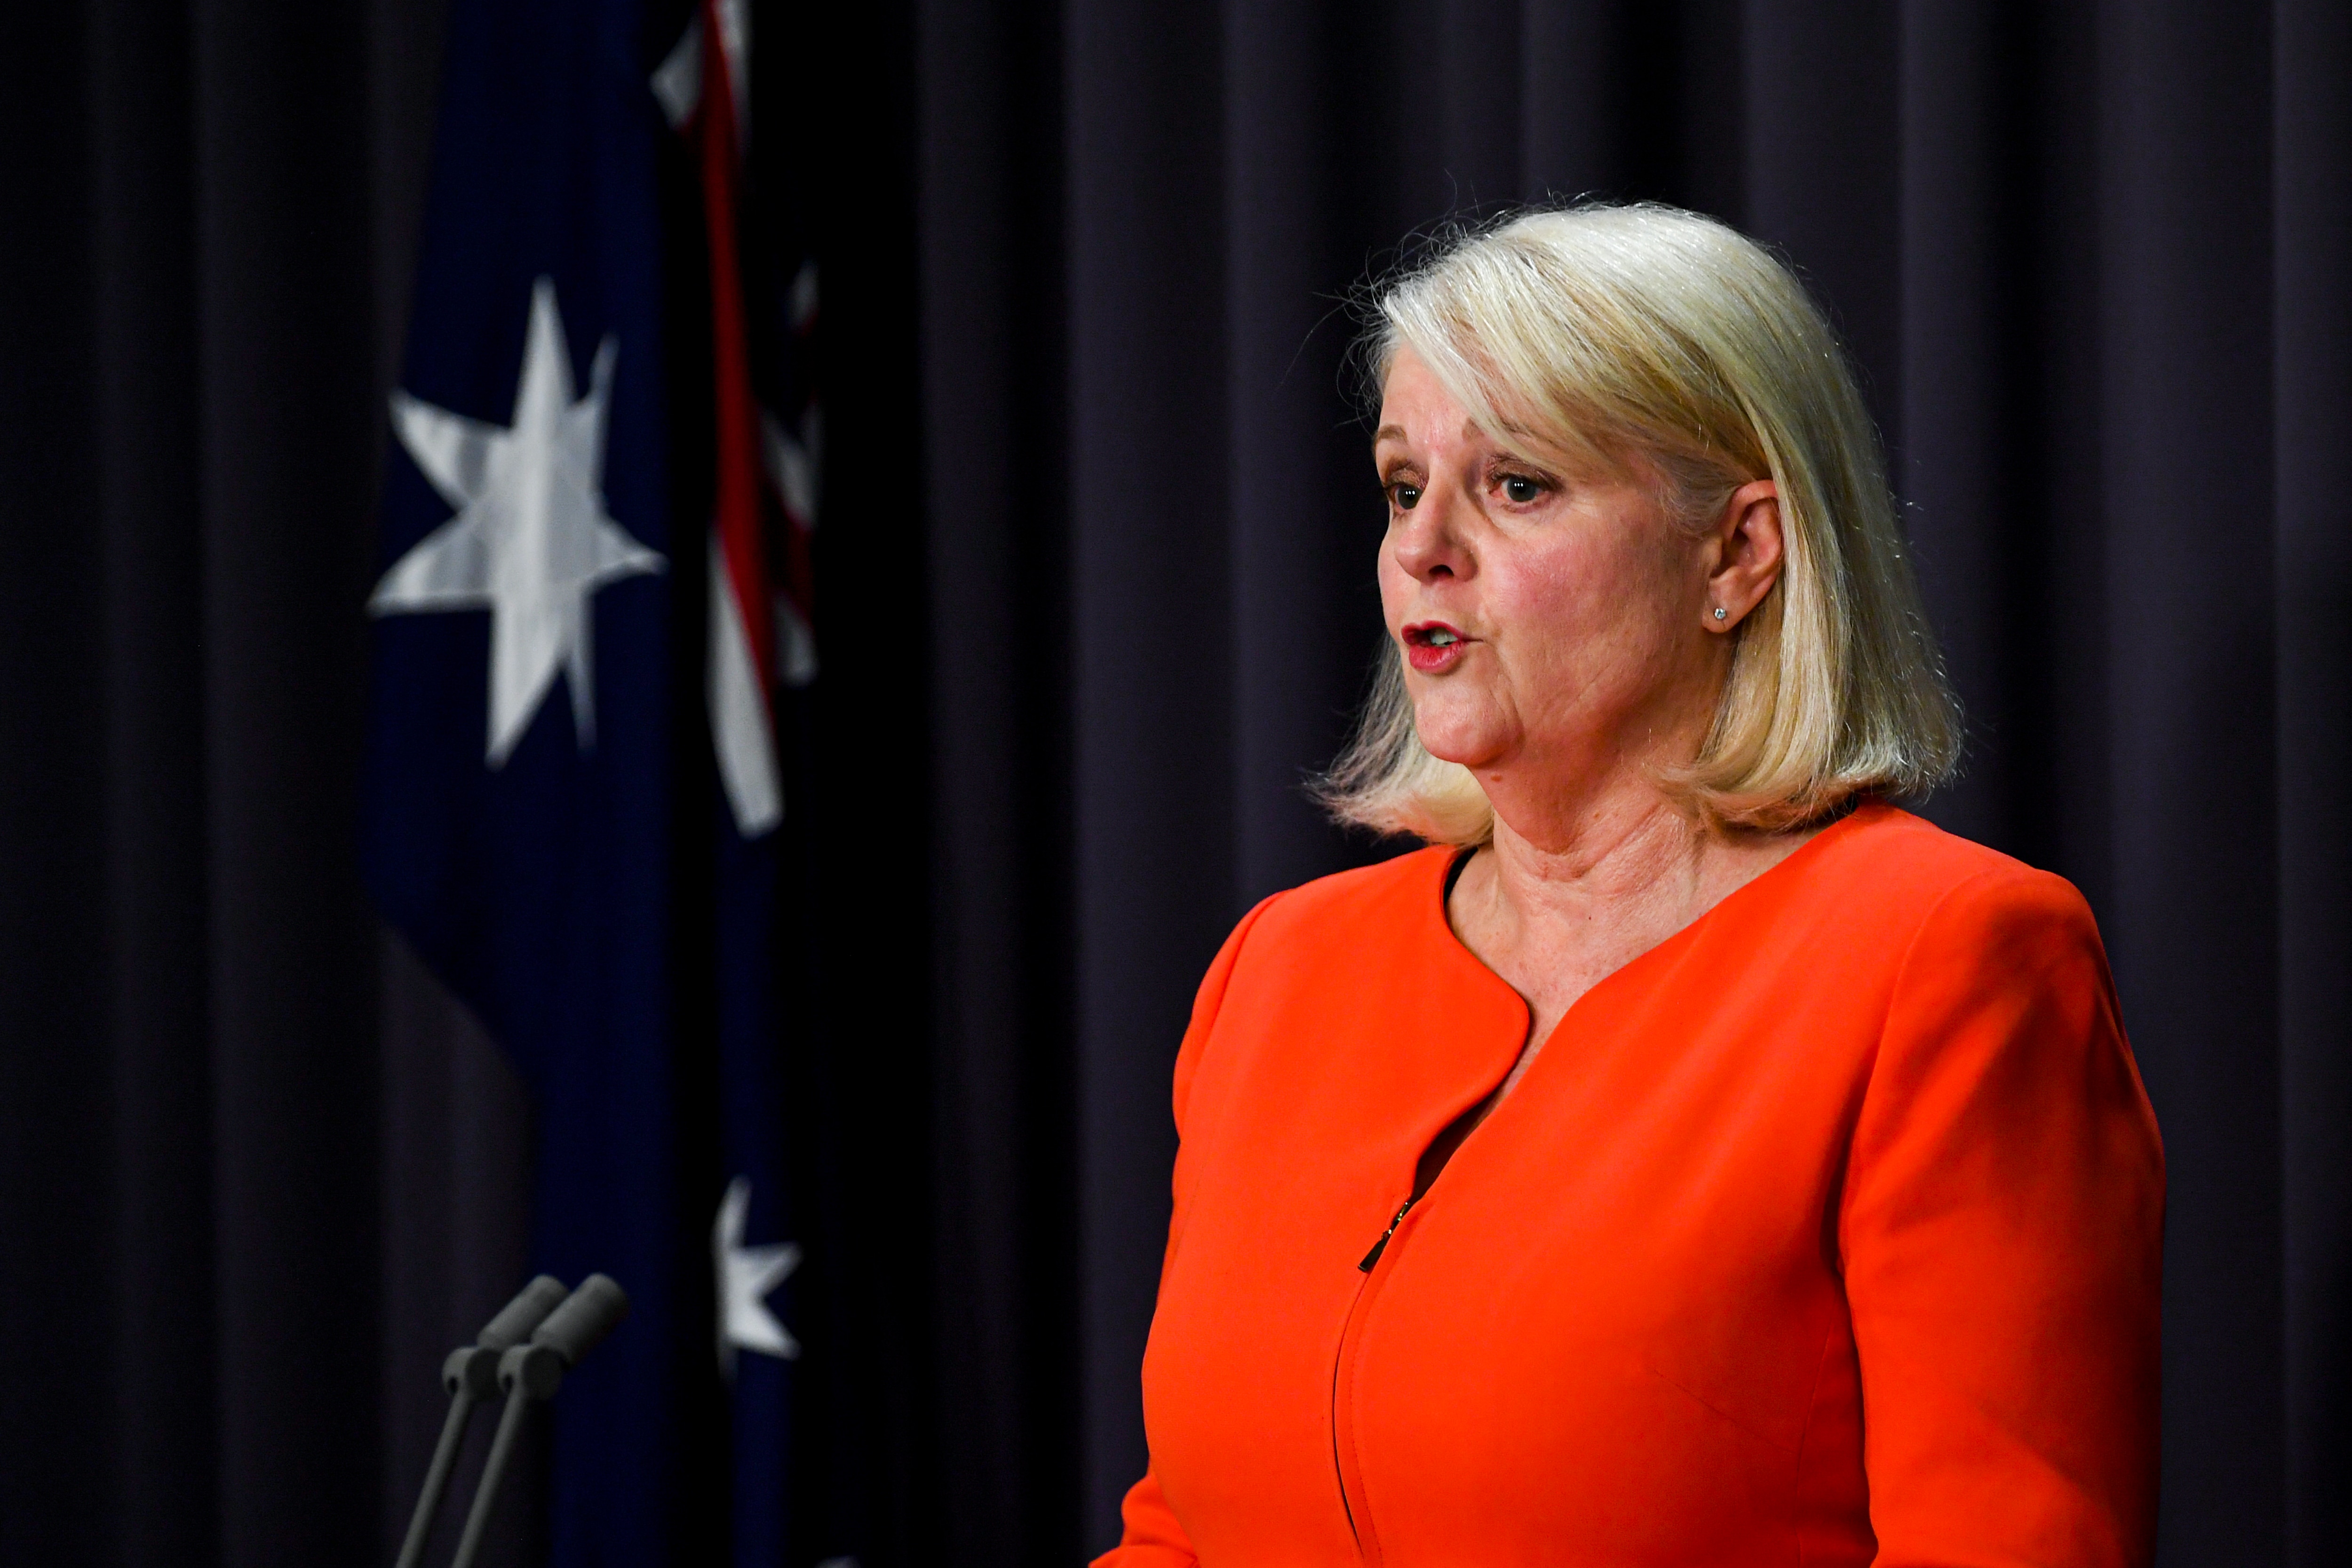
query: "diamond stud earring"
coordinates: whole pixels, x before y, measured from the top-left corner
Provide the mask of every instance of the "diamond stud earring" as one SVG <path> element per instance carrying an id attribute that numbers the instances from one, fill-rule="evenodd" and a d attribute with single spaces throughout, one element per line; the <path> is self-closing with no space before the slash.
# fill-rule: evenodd
<path id="1" fill-rule="evenodd" d="M 1714 618 L 1719 622 L 1725 620 L 1728 615 L 1727 609 L 1721 606 L 1717 606 L 1713 611 Z"/>

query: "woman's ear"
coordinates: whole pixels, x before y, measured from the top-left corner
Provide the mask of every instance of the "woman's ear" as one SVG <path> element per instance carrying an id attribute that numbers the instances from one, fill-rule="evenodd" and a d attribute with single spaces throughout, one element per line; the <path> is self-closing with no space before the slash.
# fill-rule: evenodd
<path id="1" fill-rule="evenodd" d="M 1712 547 L 1702 626 L 1709 631 L 1727 632 L 1737 626 L 1769 591 L 1780 573 L 1784 559 L 1784 539 L 1777 484 L 1769 479 L 1751 481 L 1733 491 L 1710 534 Z"/>

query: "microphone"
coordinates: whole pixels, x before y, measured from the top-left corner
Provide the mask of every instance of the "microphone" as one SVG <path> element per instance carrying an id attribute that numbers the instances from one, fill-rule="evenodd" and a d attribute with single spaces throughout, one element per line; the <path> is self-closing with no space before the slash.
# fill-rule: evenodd
<path id="1" fill-rule="evenodd" d="M 569 1372 L 628 1314 L 630 1301 L 622 1288 L 606 1275 L 593 1273 L 530 1330 L 529 1342 L 506 1347 L 497 1357 L 497 1385 L 507 1393 L 507 1401 L 452 1563 L 452 1568 L 473 1568 L 502 1476 L 530 1403 L 551 1399 Z"/>
<path id="2" fill-rule="evenodd" d="M 505 1350 L 498 1360 L 497 1384 L 510 1394 L 520 1386 L 533 1399 L 552 1399 L 565 1373 L 626 1317 L 630 1302 L 622 1289 L 606 1275 L 593 1273 L 533 1330 L 529 1342 Z"/>
<path id="3" fill-rule="evenodd" d="M 395 1568 L 417 1568 L 474 1406 L 493 1397 L 498 1390 L 497 1368 L 500 1355 L 535 1331 L 566 1298 L 565 1286 L 549 1275 L 534 1278 L 484 1326 L 474 1344 L 453 1351 L 443 1365 L 443 1384 L 452 1397 L 449 1410 L 397 1561 Z"/>
<path id="4" fill-rule="evenodd" d="M 478 1334 L 477 1343 L 480 1348 L 502 1351 L 530 1336 L 563 1302 L 568 1292 L 561 1281 L 549 1275 L 538 1275 Z"/>

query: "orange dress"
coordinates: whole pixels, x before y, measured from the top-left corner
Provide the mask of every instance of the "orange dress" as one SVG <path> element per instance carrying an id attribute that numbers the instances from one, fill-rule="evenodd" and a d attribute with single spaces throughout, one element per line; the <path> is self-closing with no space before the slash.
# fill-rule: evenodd
<path id="1" fill-rule="evenodd" d="M 1310 1568 L 1318 1564 L 1896 1565 L 2140 1565 L 2150 1558 L 2156 1500 L 2162 1156 L 2090 910 L 2070 885 L 1875 803 L 1864 805 L 1579 1000 L 1522 1079 L 1394 1226 L 1431 1140 L 1498 1085 L 1525 1042 L 1525 1004 L 1453 937 L 1442 904 L 1450 853 L 1435 848 L 1276 894 L 1243 920 L 1204 979 L 1176 1068 L 1174 1210 L 1142 1382 L 1151 1468 L 1125 1501 L 1123 1542 L 1097 1568 Z"/>

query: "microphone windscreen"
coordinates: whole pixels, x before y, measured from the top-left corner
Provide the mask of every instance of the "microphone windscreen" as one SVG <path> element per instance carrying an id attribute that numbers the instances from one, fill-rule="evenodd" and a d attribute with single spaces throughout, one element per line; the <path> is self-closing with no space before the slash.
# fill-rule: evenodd
<path id="1" fill-rule="evenodd" d="M 481 1331 L 475 1342 L 483 1349 L 501 1352 L 526 1340 L 566 1298 L 566 1288 L 555 1278 L 542 1274 L 530 1280 Z"/>
<path id="2" fill-rule="evenodd" d="M 569 1366 L 576 1366 L 588 1351 L 607 1335 L 629 1311 L 629 1301 L 624 1290 L 608 1275 L 592 1273 L 533 1332 L 530 1342 L 555 1350 Z"/>

